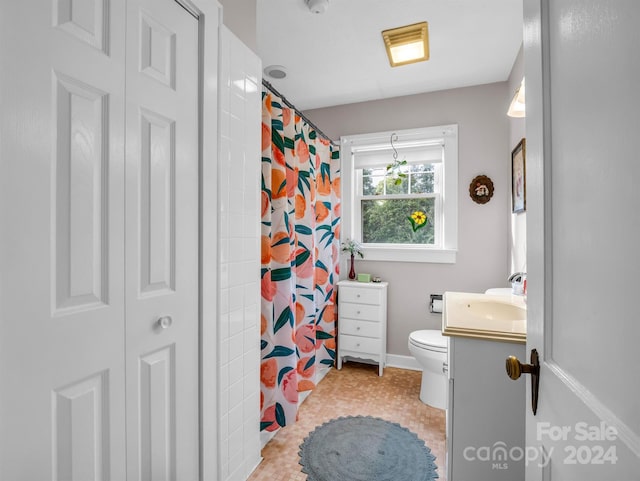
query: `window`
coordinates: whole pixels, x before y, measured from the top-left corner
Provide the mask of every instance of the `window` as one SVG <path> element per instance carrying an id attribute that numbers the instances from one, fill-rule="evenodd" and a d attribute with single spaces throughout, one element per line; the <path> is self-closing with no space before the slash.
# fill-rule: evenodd
<path id="1" fill-rule="evenodd" d="M 440 198 L 440 164 L 423 162 L 404 165 L 399 170 L 405 177 L 395 180 L 385 167 L 356 169 L 357 188 L 355 194 L 354 209 L 361 222 L 354 227 L 360 227 L 360 237 L 363 243 L 370 244 L 421 244 L 438 247 L 440 238 L 439 231 L 441 203 Z M 425 212 L 428 220 L 424 227 L 414 232 L 407 217 L 415 211 Z"/>
<path id="2" fill-rule="evenodd" d="M 343 137 L 341 155 L 343 162 L 342 172 L 343 188 L 343 238 L 350 237 L 362 242 L 368 260 L 392 260 L 422 262 L 455 262 L 457 242 L 457 125 L 430 128 L 398 131 L 392 146 L 390 140 L 393 132 L 386 132 Z M 415 211 L 425 212 L 428 220 L 426 226 L 414 231 L 408 218 Z M 393 163 L 395 151 L 397 160 L 402 162 L 396 169 L 391 171 L 386 167 Z"/>

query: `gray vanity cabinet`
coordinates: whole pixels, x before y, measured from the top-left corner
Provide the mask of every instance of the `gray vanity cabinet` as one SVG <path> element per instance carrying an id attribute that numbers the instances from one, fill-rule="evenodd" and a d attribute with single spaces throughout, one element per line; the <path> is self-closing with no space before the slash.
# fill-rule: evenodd
<path id="1" fill-rule="evenodd" d="M 511 481 L 524 479 L 524 459 L 522 455 L 525 449 L 525 414 L 531 403 L 530 399 L 526 399 L 526 383 L 530 382 L 528 374 L 517 380 L 512 380 L 506 375 L 505 364 L 506 358 L 511 355 L 526 360 L 526 344 L 455 336 L 451 336 L 449 346 L 449 396 L 447 418 L 447 481 Z"/>

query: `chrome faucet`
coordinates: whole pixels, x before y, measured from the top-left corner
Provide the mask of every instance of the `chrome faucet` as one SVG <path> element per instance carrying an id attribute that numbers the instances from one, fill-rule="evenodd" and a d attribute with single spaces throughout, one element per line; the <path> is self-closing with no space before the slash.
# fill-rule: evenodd
<path id="1" fill-rule="evenodd" d="M 526 278 L 526 272 L 517 272 L 508 277 L 508 281 L 509 283 L 516 282 L 522 282 L 524 278 L 525 276 Z"/>

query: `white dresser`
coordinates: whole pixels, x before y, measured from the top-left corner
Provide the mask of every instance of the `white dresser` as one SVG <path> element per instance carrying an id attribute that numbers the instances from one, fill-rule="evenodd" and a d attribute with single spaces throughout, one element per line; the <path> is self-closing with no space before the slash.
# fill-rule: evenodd
<path id="1" fill-rule="evenodd" d="M 341 369 L 344 357 L 356 358 L 370 360 L 379 363 L 379 375 L 382 376 L 386 360 L 387 292 L 388 282 L 372 283 L 364 283 L 347 280 L 338 282 L 338 341 L 337 368 Z"/>

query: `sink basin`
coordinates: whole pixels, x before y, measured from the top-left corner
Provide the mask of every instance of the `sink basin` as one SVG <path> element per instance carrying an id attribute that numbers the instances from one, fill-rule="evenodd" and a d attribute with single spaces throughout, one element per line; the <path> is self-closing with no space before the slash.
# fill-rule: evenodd
<path id="1" fill-rule="evenodd" d="M 443 334 L 523 342 L 526 340 L 526 320 L 527 316 L 526 305 L 521 296 L 498 294 L 487 294 L 456 292 L 446 292 L 444 296 L 443 323 Z"/>
<path id="2" fill-rule="evenodd" d="M 513 321 L 526 320 L 526 309 L 512 303 L 507 299 L 502 299 L 498 296 L 486 295 L 486 298 L 470 300 L 466 305 L 466 309 L 471 316 L 493 321 L 494 320 Z"/>

